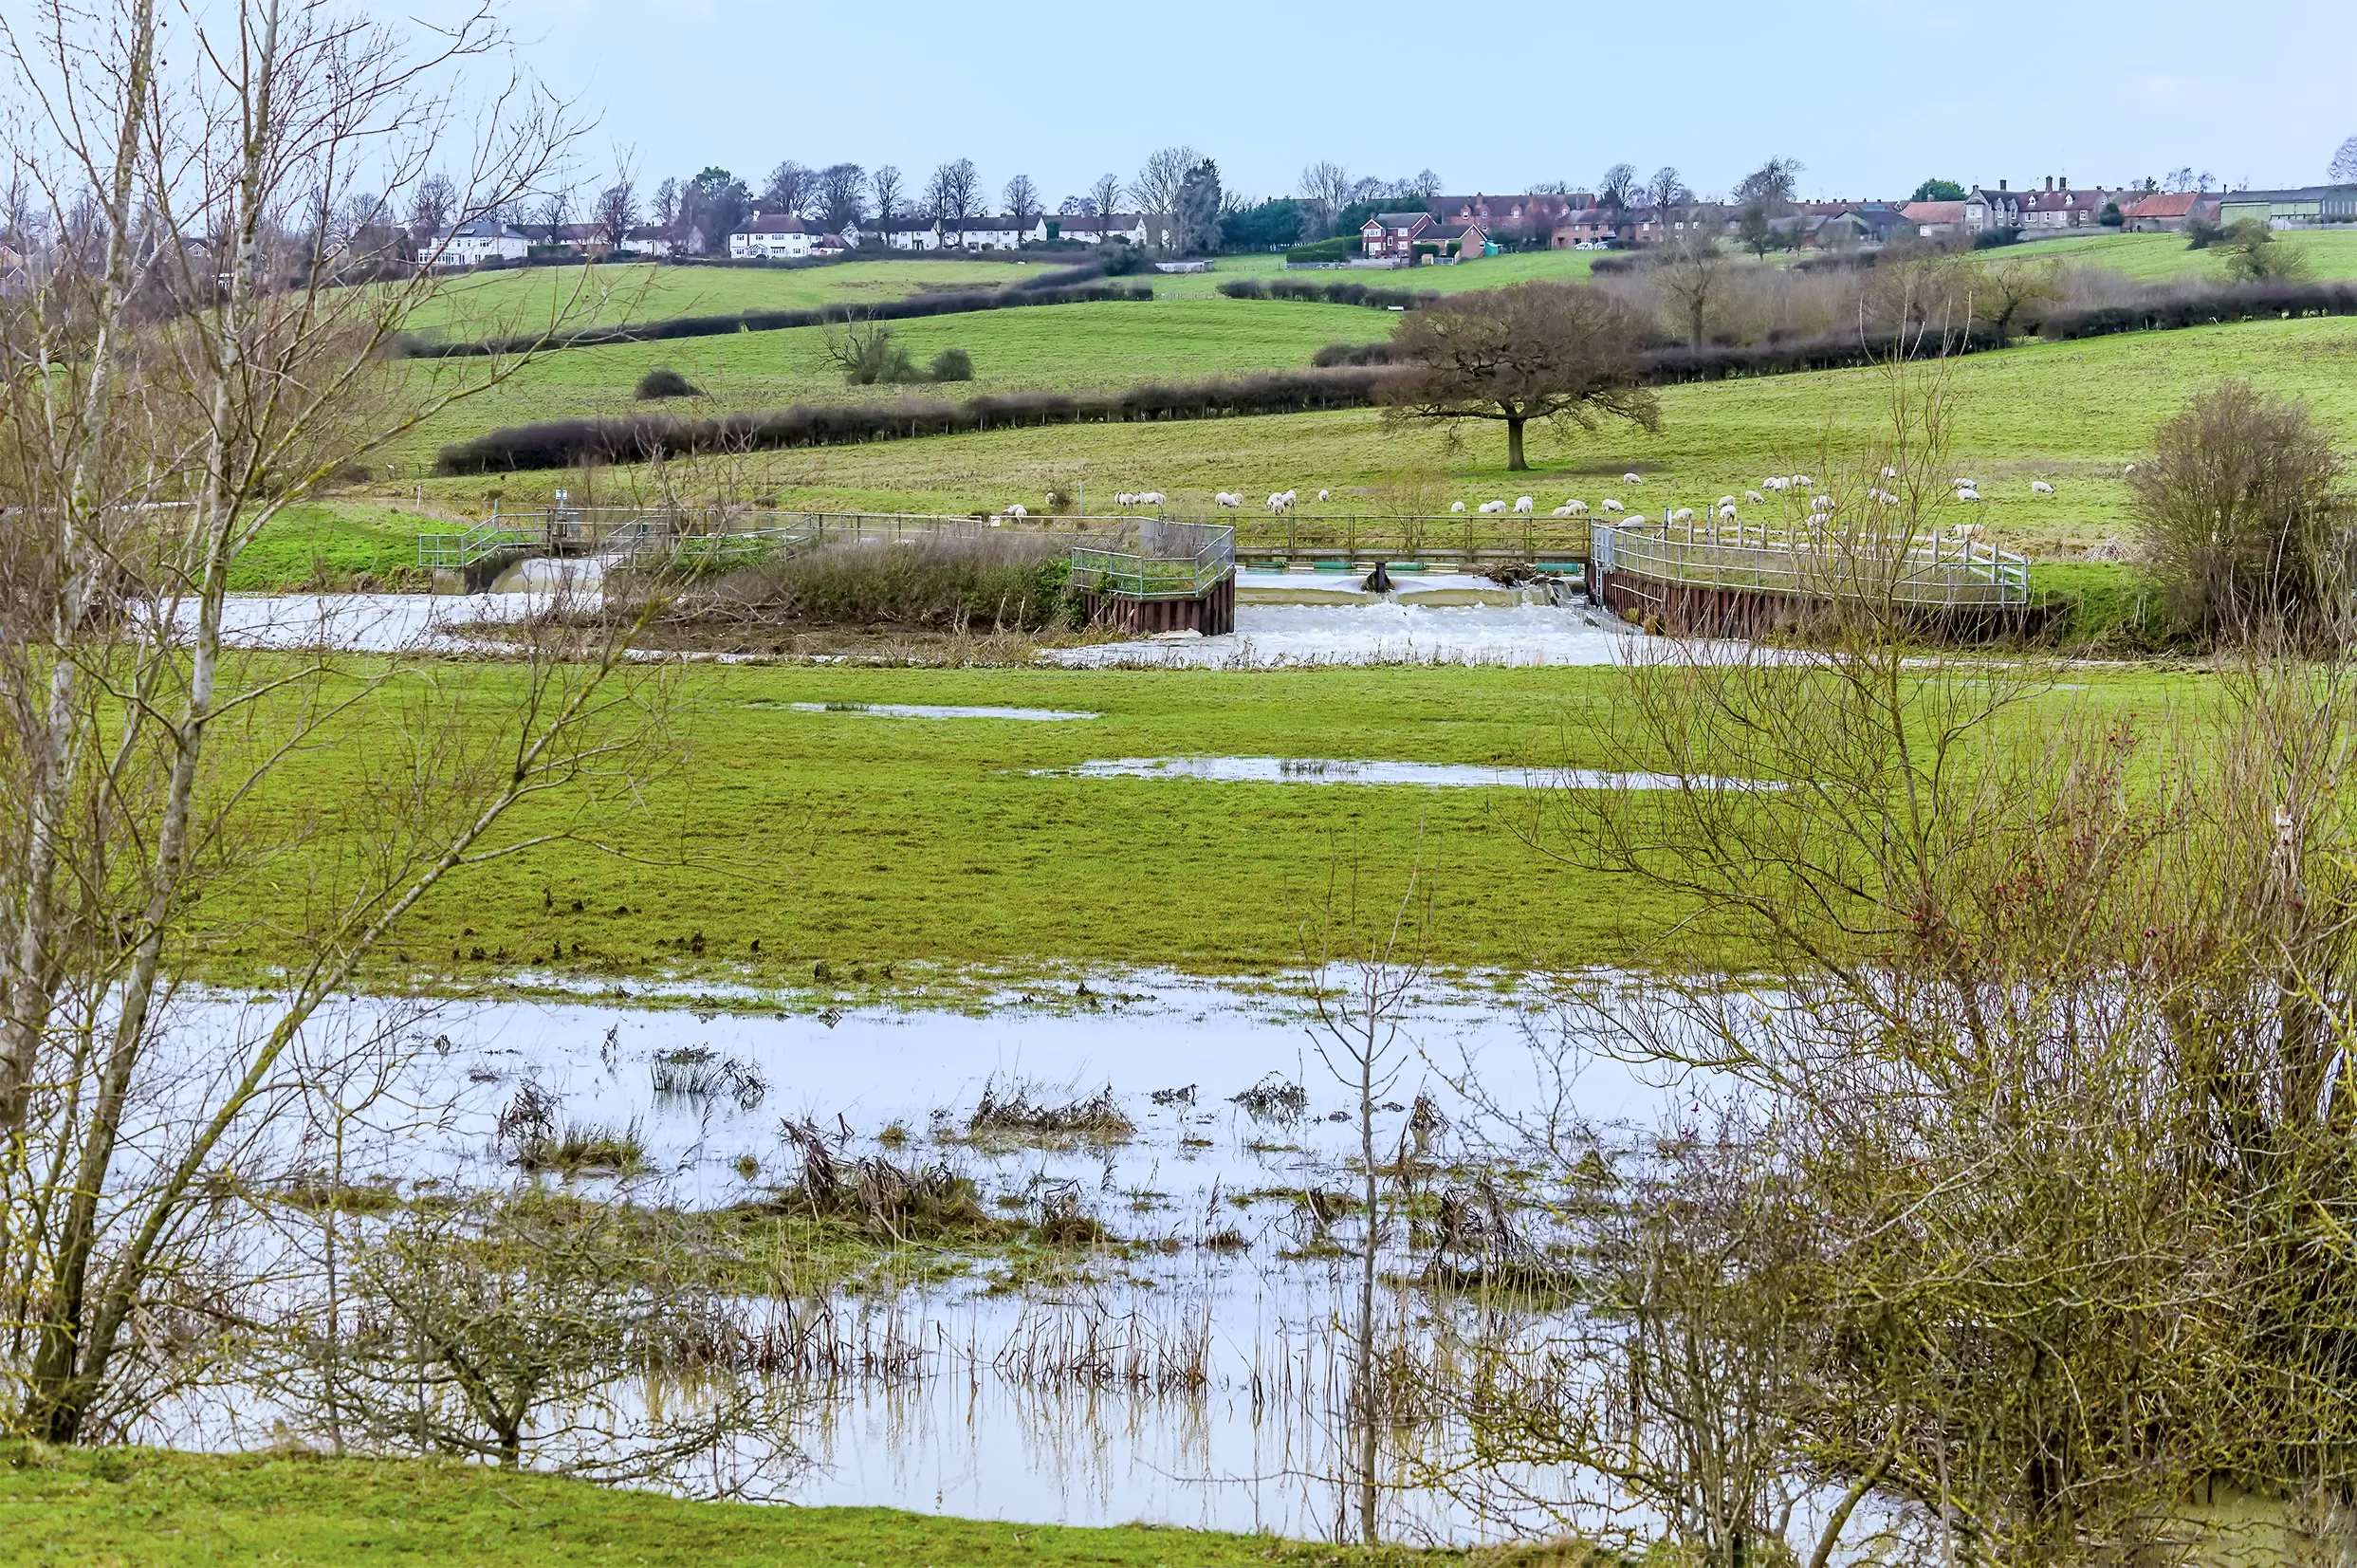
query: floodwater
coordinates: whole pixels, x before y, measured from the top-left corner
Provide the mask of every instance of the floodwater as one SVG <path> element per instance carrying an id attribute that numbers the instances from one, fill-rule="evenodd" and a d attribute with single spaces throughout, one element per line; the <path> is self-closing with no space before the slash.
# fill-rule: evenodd
<path id="1" fill-rule="evenodd" d="M 393 1042 L 403 1067 L 389 1079 L 374 1135 L 352 1135 L 344 1179 L 497 1186 L 519 1180 L 496 1150 L 496 1116 L 527 1084 L 557 1098 L 561 1121 L 633 1130 L 645 1146 L 648 1172 L 620 1186 L 645 1200 L 713 1205 L 762 1194 L 800 1171 L 779 1122 L 804 1117 L 842 1135 L 848 1153 L 948 1164 L 974 1179 L 987 1206 L 1016 1212 L 1049 1196 L 1079 1204 L 1132 1245 L 1077 1282 L 993 1292 L 994 1264 L 965 1280 L 839 1301 L 849 1336 L 887 1338 L 919 1353 L 897 1375 L 838 1376 L 804 1386 L 793 1444 L 801 1455 L 756 1489 L 781 1502 L 887 1505 L 1047 1523 L 1155 1522 L 1323 1537 L 1334 1533 L 1344 1468 L 1345 1269 L 1299 1195 L 1339 1180 L 1356 1138 L 1353 1093 L 1324 1064 L 1335 1039 L 1304 1004 L 1304 976 L 1245 987 L 1133 973 L 1038 987 L 979 1013 L 874 1006 L 760 1011 L 632 1006 L 603 1000 L 428 1003 L 351 998 L 309 1032 Z M 1560 1039 L 1566 1016 L 1538 994 L 1432 984 L 1409 1008 L 1377 1132 L 1384 1147 L 1400 1138 L 1417 1096 L 1467 1135 L 1500 1106 L 1545 1115 L 1567 1088 L 1538 1042 Z M 988 1142 L 966 1131 L 973 1106 L 988 1088 L 1026 1088 L 1036 1102 L 1110 1093 L 1136 1129 L 1122 1142 Z M 1694 1083 L 1587 1054 L 1571 1089 L 1582 1120 L 1633 1127 L 1679 1121 L 1702 1092 Z M 1384 1495 L 1391 1530 L 1401 1536 L 1473 1540 L 1498 1529 L 1454 1501 L 1404 1485 Z M 267 1014 L 238 997 L 216 995 L 178 1003 L 190 1044 L 203 1054 Z M 158 1436 L 237 1448 L 267 1442 L 267 1418 L 230 1409 Z M 730 1092 L 687 1095 L 659 1089 L 662 1068 L 686 1060 L 723 1068 Z M 1273 1086 L 1299 1097 L 1256 1115 L 1235 1097 Z M 1194 1372 L 1178 1387 L 1161 1374 L 1183 1364 Z"/>
<path id="2" fill-rule="evenodd" d="M 1583 789 L 1664 789 L 1681 786 L 1676 776 L 1579 769 L 1515 768 L 1390 761 L 1227 756 L 1183 756 L 1147 759 L 1093 760 L 1070 767 L 1032 770 L 1034 776 L 1082 778 L 1183 778 L 1216 782 L 1316 784 L 1420 785 L 1427 787 L 1513 787 Z M 1709 784 L 1731 784 L 1732 781 L 1713 781 Z"/>
<path id="3" fill-rule="evenodd" d="M 1040 656 L 1068 667 L 1192 667 L 1266 669 L 1335 664 L 1604 665 L 1624 659 L 1633 634 L 1590 610 L 1543 604 L 1438 606 L 1372 599 L 1365 604 L 1238 604 L 1235 634 L 1170 641 L 1136 640 L 1051 651 Z"/>

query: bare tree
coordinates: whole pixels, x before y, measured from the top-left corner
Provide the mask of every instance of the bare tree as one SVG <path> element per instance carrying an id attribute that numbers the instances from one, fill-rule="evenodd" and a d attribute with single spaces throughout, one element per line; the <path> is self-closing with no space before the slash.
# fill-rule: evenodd
<path id="1" fill-rule="evenodd" d="M 1713 310 L 1719 302 L 1730 261 L 1712 231 L 1717 219 L 1699 209 L 1686 208 L 1673 214 L 1665 209 L 1658 224 L 1666 234 L 1656 283 L 1692 347 L 1701 348 L 1705 341 Z"/>
<path id="2" fill-rule="evenodd" d="M 1771 216 L 1780 215 L 1795 201 L 1797 176 L 1806 167 L 1797 160 L 1777 156 L 1771 157 L 1738 183 L 1733 194 L 1738 203 L 1759 202 Z"/>
<path id="3" fill-rule="evenodd" d="M 1351 177 L 1346 166 L 1330 160 L 1321 160 L 1303 167 L 1298 185 L 1298 194 L 1308 214 L 1304 239 L 1322 239 L 1333 234 L 1339 212 L 1350 204 Z"/>
<path id="4" fill-rule="evenodd" d="M 815 206 L 819 194 L 818 175 L 815 171 L 790 158 L 779 163 L 769 174 L 760 194 L 759 203 L 762 212 L 774 215 L 807 216 Z"/>
<path id="5" fill-rule="evenodd" d="M 1649 431 L 1659 427 L 1658 402 L 1637 379 L 1637 355 L 1644 340 L 1643 323 L 1628 305 L 1593 288 L 1533 282 L 1453 297 L 1430 308 L 1403 314 L 1390 339 L 1398 374 L 1379 384 L 1378 397 L 1390 421 L 1491 419 L 1506 425 L 1509 471 L 1524 470 L 1523 427 L 1533 419 L 1594 428 L 1600 415 L 1620 417 Z"/>
<path id="6" fill-rule="evenodd" d="M 414 244 L 427 249 L 456 221 L 457 192 L 447 175 L 435 171 L 421 178 L 412 194 L 408 222 L 409 232 Z"/>
<path id="7" fill-rule="evenodd" d="M 1601 177 L 1597 186 L 1597 198 L 1599 206 L 1617 211 L 1623 211 L 1632 204 L 1638 191 L 1636 171 L 1632 165 L 1621 161 L 1610 167 Z"/>
<path id="8" fill-rule="evenodd" d="M 2337 183 L 2357 183 L 2357 136 L 2351 136 L 2343 142 L 2336 151 L 2329 167 L 2329 178 Z"/>
<path id="9" fill-rule="evenodd" d="M 1644 201 L 1661 213 L 1666 214 L 1670 209 L 1685 205 L 1692 200 L 1692 194 L 1677 169 L 1671 166 L 1664 166 L 1656 171 L 1643 186 Z"/>
<path id="10" fill-rule="evenodd" d="M 1188 173 L 1201 159 L 1191 147 L 1182 145 L 1163 148 L 1150 156 L 1130 186 L 1130 194 L 1150 220 L 1149 246 L 1167 248 L 1175 226 L 1180 193 Z"/>
<path id="11" fill-rule="evenodd" d="M 846 227 L 856 227 L 866 215 L 867 176 L 865 171 L 856 163 L 839 162 L 822 169 L 817 177 L 817 208 L 820 220 L 828 231 L 840 233 Z"/>
<path id="12" fill-rule="evenodd" d="M 634 184 L 625 171 L 617 179 L 598 194 L 593 211 L 593 220 L 603 233 L 609 249 L 618 250 L 625 246 L 630 230 L 637 224 L 638 215 Z"/>
<path id="13" fill-rule="evenodd" d="M 1123 192 L 1122 183 L 1117 175 L 1109 173 L 1099 176 L 1090 187 L 1088 197 L 1096 209 L 1091 215 L 1109 220 L 1118 212 Z M 1104 232 L 1104 228 L 1100 226 L 1099 232 Z"/>
<path id="14" fill-rule="evenodd" d="M 886 165 L 874 170 L 868 177 L 876 222 L 879 229 L 886 229 L 904 214 L 903 205 L 905 198 L 900 171 L 895 166 Z"/>
<path id="15" fill-rule="evenodd" d="M 924 198 L 930 215 L 943 226 L 948 243 L 963 245 L 966 228 L 981 213 L 982 192 L 979 175 L 971 160 L 963 158 L 939 164 L 929 180 Z"/>
<path id="16" fill-rule="evenodd" d="M 652 200 L 650 214 L 654 223 L 668 232 L 673 230 L 678 218 L 681 205 L 679 181 L 672 177 L 666 177 L 657 186 Z"/>
<path id="17" fill-rule="evenodd" d="M 1028 175 L 1019 174 L 1008 181 L 1003 192 L 1004 210 L 1013 219 L 1018 230 L 1027 231 L 1040 214 L 1042 201 L 1036 185 Z"/>
<path id="18" fill-rule="evenodd" d="M 268 1129 L 306 1090 L 286 1069 L 300 1031 L 446 876 L 539 838 L 506 831 L 507 814 L 620 766 L 635 728 L 609 685 L 619 643 L 559 633 L 467 698 L 418 693 L 380 664 L 346 670 L 329 655 L 258 666 L 229 652 L 228 583 L 255 535 L 339 471 L 508 372 L 505 363 L 449 378 L 400 377 L 386 350 L 437 281 L 425 269 L 364 289 L 338 288 L 335 258 L 307 244 L 352 192 L 350 170 L 369 169 L 381 222 L 438 154 L 471 143 L 460 210 L 488 211 L 552 182 L 578 133 L 567 113 L 521 78 L 501 88 L 479 74 L 505 47 L 487 9 L 447 21 L 417 44 L 385 27 L 262 0 L 206 10 L 165 60 L 153 0 L 128 0 L 97 12 L 48 5 L 6 40 L 19 98 L 39 115 L 8 156 L 60 216 L 89 195 L 101 240 L 89 267 L 66 261 L 1 322 L 9 362 L 57 367 L 0 417 L 0 489 L 10 497 L 7 651 L 0 663 L 7 829 L 0 844 L 0 1317 L 10 1326 L 0 1366 L 14 1428 L 64 1443 L 121 1433 L 162 1376 L 146 1322 L 195 1299 L 194 1268 L 234 1221 L 225 1200 Z M 197 1044 L 168 1003 L 205 947 L 194 928 L 216 886 L 306 831 L 257 803 L 286 793 L 276 774 L 355 718 L 355 701 L 374 710 L 369 741 L 387 771 L 360 767 L 340 782 L 339 814 L 373 845 L 322 886 L 273 995 Z M 158 317 L 137 307 L 149 284 L 208 308 Z M 454 95 L 461 78 L 485 98 L 465 126 Z"/>

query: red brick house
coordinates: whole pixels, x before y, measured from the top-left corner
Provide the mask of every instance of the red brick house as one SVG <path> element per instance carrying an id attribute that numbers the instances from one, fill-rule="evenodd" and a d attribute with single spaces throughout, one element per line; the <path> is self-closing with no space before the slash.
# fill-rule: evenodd
<path id="1" fill-rule="evenodd" d="M 1430 214 L 1423 211 L 1373 213 L 1361 228 L 1363 253 L 1370 258 L 1412 258 L 1414 246 L 1418 243 L 1430 243 L 1434 237 L 1435 224 Z"/>

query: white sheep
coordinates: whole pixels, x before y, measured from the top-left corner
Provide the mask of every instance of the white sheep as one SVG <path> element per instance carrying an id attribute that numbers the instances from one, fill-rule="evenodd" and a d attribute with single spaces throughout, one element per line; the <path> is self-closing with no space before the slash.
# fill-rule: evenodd
<path id="1" fill-rule="evenodd" d="M 1451 504 L 1450 509 L 1451 513 L 1464 513 L 1466 509 L 1465 503 L 1459 501 Z"/>
<path id="2" fill-rule="evenodd" d="M 1321 503 L 1325 503 L 1329 501 L 1331 492 L 1327 489 L 1322 489 L 1317 491 L 1317 500 Z"/>
<path id="3" fill-rule="evenodd" d="M 1978 503 L 1981 501 L 1981 497 L 1976 489 L 1967 487 L 1957 490 L 1954 498 L 1963 502 Z"/>
<path id="4" fill-rule="evenodd" d="M 1739 513 L 1734 506 L 1726 506 L 1719 508 L 1717 516 L 1722 523 L 1733 523 L 1739 521 Z"/>
<path id="5" fill-rule="evenodd" d="M 1953 537 L 1967 542 L 1977 539 L 1982 531 L 1981 526 L 1975 524 L 1958 524 L 1951 530 Z"/>
<path id="6" fill-rule="evenodd" d="M 1810 507 L 1813 513 L 1825 513 L 1833 509 L 1834 502 L 1831 496 L 1819 495 L 1813 498 Z"/>
<path id="7" fill-rule="evenodd" d="M 1977 489 L 1977 480 L 1969 477 L 1958 477 L 1951 480 L 1952 487 L 1962 489 Z"/>
<path id="8" fill-rule="evenodd" d="M 1589 508 L 1584 501 L 1574 498 L 1569 498 L 1563 510 L 1571 516 L 1583 516 L 1588 514 Z"/>
<path id="9" fill-rule="evenodd" d="M 2131 462 L 2126 465 L 2124 470 L 2124 474 L 2132 475 L 2137 470 L 2137 465 Z"/>
<path id="10" fill-rule="evenodd" d="M 1768 477 L 1762 481 L 1762 489 L 1772 492 L 1781 492 L 1791 489 L 1791 482 L 1787 477 Z"/>
<path id="11" fill-rule="evenodd" d="M 1882 470 L 1881 477 L 1887 480 L 1895 480 L 1898 476 L 1897 471 L 1894 468 L 1885 467 Z"/>
<path id="12" fill-rule="evenodd" d="M 1155 491 L 1141 492 L 1136 498 L 1138 505 L 1155 506 L 1159 507 L 1166 503 L 1165 492 Z"/>
<path id="13" fill-rule="evenodd" d="M 1290 503 L 1285 492 L 1274 492 L 1268 496 L 1266 504 L 1268 510 L 1273 513 L 1282 513 L 1289 508 Z"/>
<path id="14" fill-rule="evenodd" d="M 1220 491 L 1214 495 L 1215 505 L 1221 507 L 1232 509 L 1242 507 L 1243 498 L 1240 493 Z"/>
<path id="15" fill-rule="evenodd" d="M 1481 504 L 1477 510 L 1482 514 L 1503 514 L 1507 509 L 1507 503 L 1502 500 L 1491 500 Z"/>
<path id="16" fill-rule="evenodd" d="M 1611 513 L 1619 513 L 1624 510 L 1622 503 L 1616 499 L 1607 498 L 1601 503 L 1602 510 Z"/>
<path id="17" fill-rule="evenodd" d="M 1117 492 L 1116 497 L 1116 504 L 1125 507 L 1135 504 L 1137 498 L 1132 492 Z"/>
<path id="18" fill-rule="evenodd" d="M 1535 503 L 1531 495 L 1523 495 L 1517 498 L 1512 508 L 1517 515 L 1532 515 Z"/>
<path id="19" fill-rule="evenodd" d="M 1814 487 L 1814 480 L 1806 474 L 1795 474 L 1791 476 L 1793 484 L 1805 489 Z"/>
<path id="20" fill-rule="evenodd" d="M 1758 490 L 1747 490 L 1744 494 L 1744 499 L 1754 505 L 1765 505 L 1764 497 Z"/>
<path id="21" fill-rule="evenodd" d="M 1692 522 L 1695 515 L 1692 508 L 1683 507 L 1677 509 L 1669 515 L 1669 521 L 1684 524 Z"/>
<path id="22" fill-rule="evenodd" d="M 1732 493 L 1723 495 L 1718 499 L 1716 506 L 1722 508 L 1735 507 L 1736 501 Z"/>
<path id="23" fill-rule="evenodd" d="M 1010 505 L 1004 509 L 1002 516 L 1020 519 L 1027 517 L 1028 513 L 1025 507 L 1019 503 Z"/>
<path id="24" fill-rule="evenodd" d="M 1624 482 L 1632 485 L 1641 485 L 1644 481 L 1640 475 L 1632 471 L 1624 474 Z"/>
<path id="25" fill-rule="evenodd" d="M 2031 489 L 2033 494 L 2052 495 L 2055 493 L 2053 486 L 2050 483 L 2042 481 L 2032 481 Z"/>

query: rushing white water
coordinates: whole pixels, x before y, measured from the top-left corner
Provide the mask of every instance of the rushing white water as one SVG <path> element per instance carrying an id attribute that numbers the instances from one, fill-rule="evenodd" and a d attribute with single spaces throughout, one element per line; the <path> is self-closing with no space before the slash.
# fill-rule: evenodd
<path id="1" fill-rule="evenodd" d="M 1091 720 L 1104 716 L 1100 712 L 983 705 L 969 706 L 876 703 L 824 703 L 798 702 L 781 705 L 794 712 L 864 715 L 898 719 L 976 719 L 1022 722 L 1059 722 Z"/>
<path id="2" fill-rule="evenodd" d="M 1181 756 L 1161 758 L 1093 760 L 1068 767 L 1031 770 L 1035 777 L 1188 779 L 1215 782 L 1331 785 L 1339 784 L 1587 789 L 1665 789 L 1680 787 L 1682 781 L 1671 775 L 1607 772 L 1593 769 L 1518 768 L 1410 762 L 1239 756 Z M 1732 781 L 1706 781 L 1732 786 Z"/>
<path id="3" fill-rule="evenodd" d="M 1623 657 L 1631 635 L 1586 610 L 1536 604 L 1514 606 L 1435 606 L 1379 600 L 1363 604 L 1295 605 L 1239 603 L 1235 634 L 1173 641 L 1137 640 L 1052 651 L 1041 657 L 1071 667 L 1157 666 L 1252 669 L 1333 664 L 1412 663 L 1417 664 L 1602 665 Z"/>

